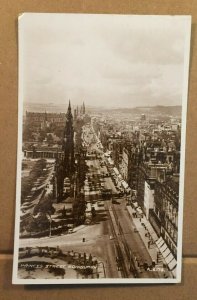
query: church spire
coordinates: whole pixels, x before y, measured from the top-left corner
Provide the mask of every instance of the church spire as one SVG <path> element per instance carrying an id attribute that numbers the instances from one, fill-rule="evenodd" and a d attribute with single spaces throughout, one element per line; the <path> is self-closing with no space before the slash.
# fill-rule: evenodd
<path id="1" fill-rule="evenodd" d="M 69 98 L 68 110 L 67 108 L 67 113 L 71 113 L 71 103 Z"/>
<path id="2" fill-rule="evenodd" d="M 65 176 L 69 177 L 71 176 L 74 169 L 74 137 L 73 122 L 73 118 L 71 108 L 71 104 L 69 99 L 68 109 L 66 115 L 66 120 L 64 132 L 63 148 L 64 152 L 64 164 Z"/>
<path id="3" fill-rule="evenodd" d="M 68 110 L 71 111 L 71 107 L 70 98 L 69 101 Z"/>
<path id="4" fill-rule="evenodd" d="M 67 116 L 67 119 L 72 119 L 73 118 L 71 110 L 71 104 L 69 99 L 69 103 L 66 116 Z"/>

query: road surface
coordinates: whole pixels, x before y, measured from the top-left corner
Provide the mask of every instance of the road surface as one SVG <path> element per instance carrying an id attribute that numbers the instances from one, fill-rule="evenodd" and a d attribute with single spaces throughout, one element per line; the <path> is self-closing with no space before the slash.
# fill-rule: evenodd
<path id="1" fill-rule="evenodd" d="M 158 276 L 158 274 L 144 270 L 144 263 L 151 264 L 152 262 L 148 252 L 143 242 L 138 233 L 134 231 L 134 225 L 131 217 L 128 213 L 125 198 L 103 200 L 101 194 L 102 183 L 105 188 L 113 190 L 113 194 L 117 193 L 116 187 L 111 177 L 109 175 L 109 171 L 103 158 L 98 159 L 93 157 L 87 160 L 87 164 L 89 168 L 86 178 L 84 189 L 85 189 L 85 198 L 88 203 L 96 207 L 96 214 L 91 225 L 82 225 L 75 228 L 73 233 L 64 235 L 41 238 L 25 239 L 20 239 L 20 247 L 50 246 L 59 247 L 64 251 L 73 251 L 90 254 L 102 262 L 105 269 L 106 278 L 121 278 L 144 277 L 149 278 Z M 97 154 L 102 155 L 98 140 L 91 128 L 84 128 L 83 137 L 89 152 L 96 151 Z"/>

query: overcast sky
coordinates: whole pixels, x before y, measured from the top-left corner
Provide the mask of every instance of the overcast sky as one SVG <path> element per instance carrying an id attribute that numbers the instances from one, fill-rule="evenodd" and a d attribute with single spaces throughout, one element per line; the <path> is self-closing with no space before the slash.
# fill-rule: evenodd
<path id="1" fill-rule="evenodd" d="M 79 104 L 83 101 L 88 105 L 115 107 L 127 107 L 161 105 L 180 105 L 182 100 L 183 71 L 184 61 L 184 49 L 189 26 L 189 19 L 185 17 L 162 17 L 118 15 L 57 14 L 24 14 L 19 21 L 19 53 L 21 61 L 21 69 L 24 77 L 20 77 L 23 87 L 24 101 L 32 103 L 57 104 L 67 103 L 70 98 L 72 104 Z"/>

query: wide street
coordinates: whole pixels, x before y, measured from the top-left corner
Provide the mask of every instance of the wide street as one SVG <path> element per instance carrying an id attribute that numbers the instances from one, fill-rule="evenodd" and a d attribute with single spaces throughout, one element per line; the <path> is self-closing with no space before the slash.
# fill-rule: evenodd
<path id="1" fill-rule="evenodd" d="M 87 149 L 90 153 L 94 150 L 95 154 L 101 156 L 90 156 L 87 162 L 89 169 L 84 187 L 87 203 L 90 207 L 94 206 L 96 213 L 90 225 L 82 225 L 75 228 L 73 233 L 64 235 L 47 237 L 43 238 L 25 239 L 20 239 L 20 247 L 34 246 L 58 246 L 64 251 L 68 251 L 85 252 L 97 258 L 103 265 L 105 276 L 109 278 L 149 277 L 157 277 L 156 273 L 145 271 L 143 267 L 144 263 L 151 264 L 152 262 L 148 252 L 138 233 L 134 229 L 134 225 L 126 207 L 126 201 L 125 197 L 112 199 L 114 197 L 109 197 L 105 199 L 102 198 L 102 189 L 111 190 L 113 195 L 117 194 L 117 189 L 110 175 L 110 171 L 107 166 L 104 157 L 101 157 L 102 152 L 97 138 L 89 127 L 86 132 L 84 129 L 83 137 L 86 142 Z"/>

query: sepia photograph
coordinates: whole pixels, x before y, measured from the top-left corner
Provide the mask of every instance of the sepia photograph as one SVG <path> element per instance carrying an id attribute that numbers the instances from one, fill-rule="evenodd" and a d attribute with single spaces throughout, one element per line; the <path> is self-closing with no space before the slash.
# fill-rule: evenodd
<path id="1" fill-rule="evenodd" d="M 13 273 L 13 284 L 61 284 L 176 283 L 181 281 L 185 148 L 188 82 L 191 26 L 191 16 L 83 14 L 25 13 L 18 18 L 18 55 L 19 59 L 18 112 L 18 141 L 16 197 L 15 239 Z"/>

